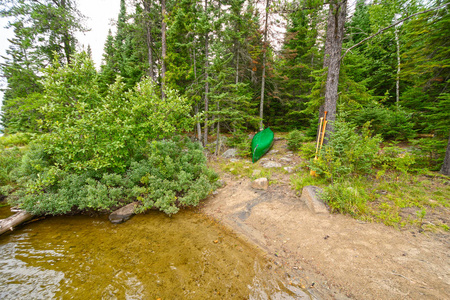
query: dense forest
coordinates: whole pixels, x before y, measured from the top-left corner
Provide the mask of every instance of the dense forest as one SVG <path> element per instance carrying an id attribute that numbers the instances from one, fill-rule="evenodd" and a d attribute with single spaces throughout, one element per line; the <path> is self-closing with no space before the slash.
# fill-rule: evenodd
<path id="1" fill-rule="evenodd" d="M 356 130 L 384 140 L 413 145 L 423 158 L 416 166 L 450 175 L 450 149 L 448 145 L 450 129 L 450 18 L 448 0 L 376 0 L 372 1 L 322 0 L 280 1 L 261 0 L 195 1 L 149 0 L 121 1 L 115 33 L 110 32 L 104 45 L 103 63 L 98 71 L 94 66 L 89 49 L 81 52 L 74 33 L 85 30 L 75 0 L 2 1 L 1 15 L 10 19 L 9 27 L 15 31 L 0 71 L 7 81 L 1 119 L 5 134 L 23 133 L 32 139 L 31 150 L 23 157 L 19 178 L 27 178 L 28 186 L 20 195 L 23 206 L 36 211 L 70 211 L 73 202 L 55 210 L 55 203 L 64 203 L 76 193 L 93 201 L 77 207 L 106 207 L 127 193 L 147 203 L 146 207 L 157 206 L 170 213 L 175 211 L 183 194 L 187 204 L 195 203 L 213 188 L 215 176 L 204 165 L 204 159 L 197 155 L 200 145 L 183 139 L 167 142 L 167 138 L 188 132 L 207 149 L 217 154 L 222 134 L 228 136 L 229 146 L 237 147 L 243 156 L 249 153 L 248 134 L 269 126 L 276 132 L 301 132 L 301 140 L 315 140 L 320 116 L 327 112 L 328 124 L 326 141 L 332 144 L 334 125 Z M 177 174 L 183 174 L 171 193 L 157 188 L 161 183 L 155 174 Z M 194 149 L 190 157 L 181 157 L 169 147 L 168 142 Z M 143 153 L 150 148 L 167 154 L 166 160 Z M 56 187 L 60 190 L 51 201 L 41 195 Z M 200 167 L 187 165 L 188 160 L 198 162 Z M 101 190 L 101 196 L 94 196 L 91 189 Z M 170 169 L 150 169 L 165 164 Z M 196 183 L 195 189 L 188 185 L 193 179 Z M 56 178 L 64 178 L 63 183 L 56 183 Z M 35 177 L 44 170 L 45 176 Z M 154 200 L 163 197 L 168 201 Z"/>

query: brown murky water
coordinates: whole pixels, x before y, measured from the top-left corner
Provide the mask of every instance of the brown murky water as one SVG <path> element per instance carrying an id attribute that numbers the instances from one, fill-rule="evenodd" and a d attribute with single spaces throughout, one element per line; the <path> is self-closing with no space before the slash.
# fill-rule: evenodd
<path id="1" fill-rule="evenodd" d="M 104 217 L 93 218 L 85 216 L 63 217 L 55 217 L 31 223 L 18 230 L 0 238 L 0 299 L 185 299 L 311 299 L 304 291 L 285 287 L 272 271 L 270 262 L 265 259 L 260 251 L 252 247 L 203 216 L 192 211 L 183 211 L 171 217 L 155 212 L 135 216 L 124 224 L 113 225 Z M 7 217 L 6 208 L 0 208 L 0 218 Z"/>

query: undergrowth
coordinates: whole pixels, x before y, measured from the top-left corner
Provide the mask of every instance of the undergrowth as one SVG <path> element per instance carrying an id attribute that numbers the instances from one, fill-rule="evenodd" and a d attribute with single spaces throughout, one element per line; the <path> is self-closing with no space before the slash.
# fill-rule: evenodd
<path id="1" fill-rule="evenodd" d="M 313 143 L 306 143 L 300 148 L 302 156 L 311 160 L 306 165 L 319 176 L 311 176 L 310 171 L 298 173 L 291 177 L 291 181 L 294 188 L 300 191 L 304 186 L 311 185 L 323 187 L 321 197 L 327 204 L 332 212 L 347 214 L 360 220 L 381 222 L 389 226 L 400 227 L 416 226 L 422 230 L 449 230 L 450 189 L 449 178 L 430 171 L 426 168 L 435 169 L 435 163 L 426 153 L 430 151 L 427 147 L 407 149 L 398 146 L 394 143 L 382 146 L 380 137 L 372 135 L 367 125 L 358 130 L 354 125 L 341 121 L 335 121 L 335 131 L 331 134 L 330 141 L 320 152 L 317 159 L 313 159 L 315 149 Z"/>

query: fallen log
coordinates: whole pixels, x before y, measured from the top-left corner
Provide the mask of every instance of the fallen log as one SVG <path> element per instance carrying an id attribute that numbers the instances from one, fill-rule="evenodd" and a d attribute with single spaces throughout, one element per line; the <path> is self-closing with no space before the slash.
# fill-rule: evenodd
<path id="1" fill-rule="evenodd" d="M 25 211 L 21 211 L 5 219 L 0 220 L 0 235 L 10 230 L 14 230 L 14 226 L 15 227 L 31 219 L 34 215 L 29 213 Z"/>

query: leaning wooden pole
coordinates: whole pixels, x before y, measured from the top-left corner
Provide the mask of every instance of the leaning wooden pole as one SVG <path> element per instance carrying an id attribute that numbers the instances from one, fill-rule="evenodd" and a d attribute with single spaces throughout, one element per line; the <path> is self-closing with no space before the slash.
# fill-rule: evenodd
<path id="1" fill-rule="evenodd" d="M 21 211 L 5 219 L 0 220 L 0 235 L 4 233 L 9 231 L 13 231 L 15 227 L 31 219 L 34 215 L 25 211 Z"/>

